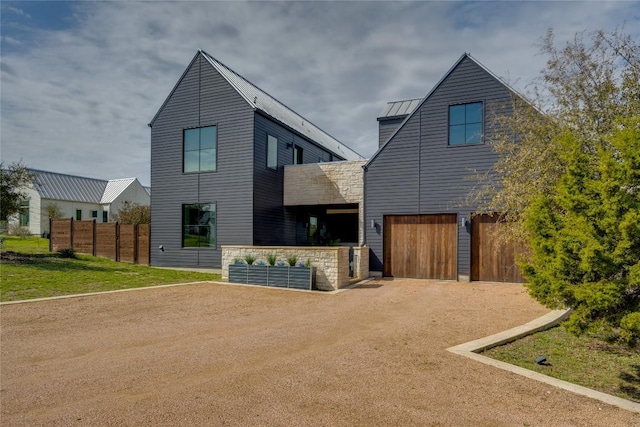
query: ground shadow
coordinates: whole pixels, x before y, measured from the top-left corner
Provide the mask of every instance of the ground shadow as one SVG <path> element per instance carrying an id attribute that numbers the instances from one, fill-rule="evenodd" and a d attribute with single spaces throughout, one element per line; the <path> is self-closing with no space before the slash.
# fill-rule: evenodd
<path id="1" fill-rule="evenodd" d="M 636 401 L 640 401 L 640 364 L 636 364 L 631 366 L 633 372 L 622 372 L 619 376 L 624 383 L 620 386 L 620 390 L 628 395 Z"/>

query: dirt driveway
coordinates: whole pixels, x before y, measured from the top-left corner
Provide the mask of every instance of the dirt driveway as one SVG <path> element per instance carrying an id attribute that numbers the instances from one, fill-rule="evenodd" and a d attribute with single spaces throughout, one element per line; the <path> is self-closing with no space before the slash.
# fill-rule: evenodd
<path id="1" fill-rule="evenodd" d="M 335 295 L 216 284 L 193 285 L 6 306 L 0 307 L 1 333 L 1 425 L 6 426 L 123 426 L 128 425 L 179 426 L 409 426 L 617 426 L 640 425 L 640 416 L 608 405 L 451 354 L 444 348 L 522 324 L 547 312 L 527 297 L 521 286 L 512 285 L 404 280 L 381 280 Z"/>

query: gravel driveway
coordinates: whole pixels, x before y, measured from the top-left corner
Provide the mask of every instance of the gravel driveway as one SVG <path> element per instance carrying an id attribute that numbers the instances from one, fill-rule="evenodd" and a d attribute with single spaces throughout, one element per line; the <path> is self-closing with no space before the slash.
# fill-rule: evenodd
<path id="1" fill-rule="evenodd" d="M 124 426 L 128 425 L 233 426 L 620 426 L 640 425 L 640 416 L 635 414 L 449 353 L 447 347 L 515 327 L 548 312 L 530 299 L 520 285 L 404 280 L 378 280 L 336 295 L 217 284 L 192 285 L 4 306 L 0 307 L 1 333 L 1 425 L 6 426 Z"/>

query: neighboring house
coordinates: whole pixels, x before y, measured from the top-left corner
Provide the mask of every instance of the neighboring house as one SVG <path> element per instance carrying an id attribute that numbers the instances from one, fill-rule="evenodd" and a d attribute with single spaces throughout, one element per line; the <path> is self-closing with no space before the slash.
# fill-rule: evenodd
<path id="1" fill-rule="evenodd" d="M 468 54 L 464 54 L 424 98 L 389 103 L 379 118 L 380 148 L 365 165 L 364 175 L 366 226 L 366 243 L 370 248 L 370 271 L 380 271 L 386 276 L 465 280 L 522 281 L 518 270 L 514 265 L 513 250 L 499 247 L 490 232 L 496 224 L 495 218 L 488 216 L 470 216 L 478 208 L 465 200 L 475 184 L 473 174 L 487 172 L 497 160 L 497 155 L 486 142 L 492 138 L 491 112 L 493 107 L 509 105 L 516 93 Z"/>
<path id="2" fill-rule="evenodd" d="M 62 216 L 67 218 L 71 217 L 77 220 L 87 220 L 94 219 L 98 222 L 108 222 L 113 214 L 117 213 L 126 201 L 143 205 L 150 205 L 150 189 L 142 186 L 136 178 L 129 178 L 109 180 L 103 180 L 57 173 L 53 172 L 29 169 L 35 176 L 35 183 L 24 191 L 28 194 L 28 199 L 23 202 L 20 214 L 15 218 L 10 219 L 9 224 L 19 225 L 28 228 L 30 234 L 42 235 L 49 233 L 49 219 L 46 212 L 47 205 L 55 205 L 61 210 Z"/>
<path id="3" fill-rule="evenodd" d="M 357 197 L 328 196 L 321 206 L 317 197 L 309 203 L 315 206 L 301 205 L 294 200 L 284 203 L 285 165 L 317 163 L 362 159 L 359 155 L 203 51 L 199 50 L 151 122 L 151 182 L 152 188 L 151 265 L 221 267 L 221 245 L 288 245 L 317 243 L 321 240 L 337 239 L 358 240 L 352 229 L 342 230 L 337 216 L 356 226 L 362 219 Z M 305 184 L 301 182 L 290 191 L 306 192 Z"/>

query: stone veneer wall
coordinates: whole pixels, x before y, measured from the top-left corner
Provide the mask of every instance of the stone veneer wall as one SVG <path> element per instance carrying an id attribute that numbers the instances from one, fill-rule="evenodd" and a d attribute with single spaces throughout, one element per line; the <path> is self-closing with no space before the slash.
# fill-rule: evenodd
<path id="1" fill-rule="evenodd" d="M 359 244 L 364 243 L 364 213 L 363 166 L 367 160 L 360 160 L 356 161 L 347 161 L 292 165 L 285 166 L 284 187 L 284 206 L 290 206 L 358 204 L 359 208 Z"/>
<path id="2" fill-rule="evenodd" d="M 229 275 L 228 266 L 233 263 L 235 259 L 244 259 L 247 254 L 256 257 L 256 262 L 263 261 L 267 264 L 267 256 L 274 253 L 278 260 L 286 262 L 288 257 L 297 256 L 298 263 L 310 260 L 312 266 L 316 267 L 316 287 L 321 290 L 336 290 L 346 286 L 350 283 L 348 262 L 349 258 L 349 247 L 296 247 L 288 246 L 284 247 L 270 246 L 242 246 L 222 245 L 222 280 L 228 280 Z M 363 258 L 359 256 L 360 264 L 356 269 L 362 279 L 368 277 L 368 248 L 353 248 L 367 254 L 366 264 L 362 262 Z"/>

